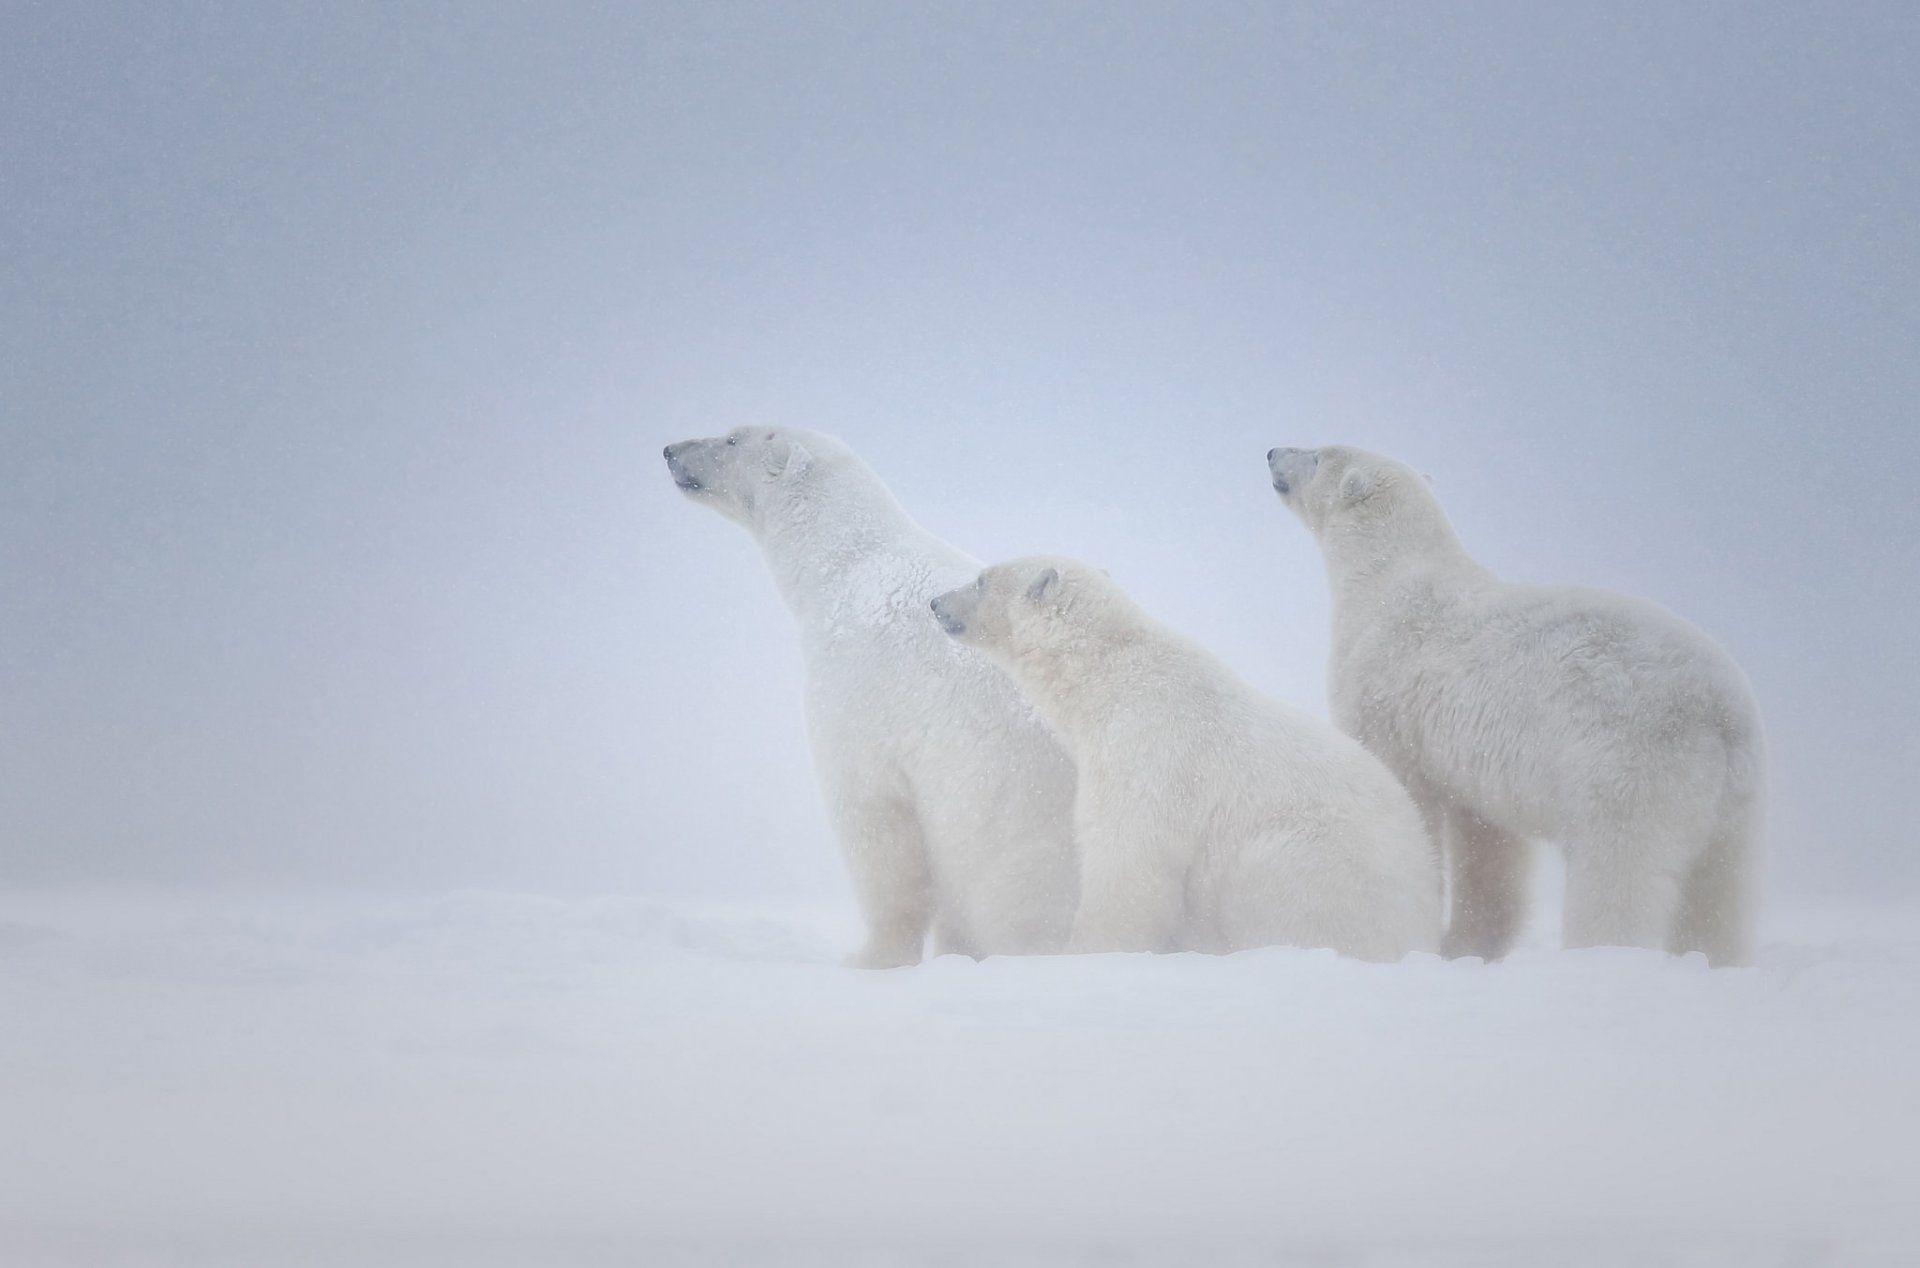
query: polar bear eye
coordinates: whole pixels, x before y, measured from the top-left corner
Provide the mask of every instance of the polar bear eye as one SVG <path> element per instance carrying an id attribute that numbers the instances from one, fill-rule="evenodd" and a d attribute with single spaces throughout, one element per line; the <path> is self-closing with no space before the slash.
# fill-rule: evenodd
<path id="1" fill-rule="evenodd" d="M 727 437 L 726 445 L 731 446 L 738 446 L 738 437 L 734 436 Z"/>

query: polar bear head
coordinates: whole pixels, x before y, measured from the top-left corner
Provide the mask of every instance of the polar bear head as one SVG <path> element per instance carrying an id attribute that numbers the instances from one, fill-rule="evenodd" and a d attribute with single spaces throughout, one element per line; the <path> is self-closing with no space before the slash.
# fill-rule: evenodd
<path id="1" fill-rule="evenodd" d="M 935 597 L 931 605 L 935 619 L 948 634 L 1004 663 L 1015 663 L 1036 653 L 1061 649 L 1083 641 L 1089 628 L 1115 601 L 1117 591 L 1104 572 L 1074 560 L 1055 557 L 1031 557 L 987 567 L 972 584 Z"/>
<path id="2" fill-rule="evenodd" d="M 764 526 L 770 509 L 790 500 L 808 481 L 810 475 L 838 452 L 837 444 L 818 434 L 790 428 L 743 427 L 718 437 L 688 440 L 665 446 L 664 455 L 675 484 L 689 497 L 706 504 L 756 533 Z"/>
<path id="3" fill-rule="evenodd" d="M 1283 502 L 1294 511 L 1328 550 L 1352 539 L 1364 539 L 1371 550 L 1391 552 L 1454 541 L 1452 530 L 1430 488 L 1430 480 L 1407 465 L 1384 456 L 1344 445 L 1317 449 L 1275 448 L 1267 453 L 1272 486 Z"/>

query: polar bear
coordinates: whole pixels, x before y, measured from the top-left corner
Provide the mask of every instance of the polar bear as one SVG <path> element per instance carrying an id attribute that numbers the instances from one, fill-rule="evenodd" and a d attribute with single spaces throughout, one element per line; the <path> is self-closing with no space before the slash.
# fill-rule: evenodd
<path id="1" fill-rule="evenodd" d="M 1555 840 L 1566 855 L 1563 937 L 1568 946 L 1620 945 L 1704 952 L 1713 965 L 1749 963 L 1764 806 L 1763 740 L 1755 700 L 1741 671 L 1708 635 L 1651 603 L 1602 591 L 1504 583 L 1468 557 L 1424 477 L 1393 460 L 1350 447 L 1269 451 L 1273 488 L 1319 539 L 1332 592 L 1330 705 L 1336 722 L 1387 763 L 1418 801 L 1449 858 L 1451 913 L 1447 952 L 1496 958 L 1508 949 L 1524 920 L 1531 838 Z"/>
<path id="2" fill-rule="evenodd" d="M 1026 702 L 982 657 L 947 640 L 926 615 L 931 596 L 977 573 L 979 563 L 915 525 L 874 472 L 843 444 L 822 434 L 791 428 L 741 428 L 721 437 L 669 444 L 664 454 L 673 479 L 688 496 L 731 518 L 752 533 L 798 626 L 806 670 L 805 709 L 818 780 L 868 928 L 868 942 L 848 963 L 877 969 L 919 962 L 931 926 L 937 950 L 973 954 L 1058 952 L 1069 932 L 1078 891 L 1071 821 L 1074 767 Z"/>
<path id="3" fill-rule="evenodd" d="M 972 583 L 933 600 L 934 617 L 956 640 L 983 651 L 1018 683 L 1065 742 L 1080 772 L 1074 819 L 1080 854 L 1082 896 L 1069 948 L 1071 952 L 1195 950 L 1218 953 L 1266 945 L 1325 947 L 1362 959 L 1386 961 L 1438 946 L 1442 914 L 1438 863 L 1417 809 L 1386 769 L 1355 742 L 1326 724 L 1258 693 L 1207 651 L 1145 614 L 1104 573 L 1068 559 L 1034 558 L 989 567 Z"/>

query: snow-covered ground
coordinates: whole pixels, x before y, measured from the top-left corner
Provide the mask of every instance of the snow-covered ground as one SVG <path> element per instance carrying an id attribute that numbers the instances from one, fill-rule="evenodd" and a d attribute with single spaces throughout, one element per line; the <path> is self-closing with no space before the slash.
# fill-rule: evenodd
<path id="1" fill-rule="evenodd" d="M 1920 911 L 1774 909 L 1759 968 L 1728 971 L 1631 951 L 1558 952 L 1545 931 L 1510 961 L 1363 965 L 1314 952 L 938 962 L 876 975 L 836 967 L 854 933 L 841 913 L 694 910 L 645 901 L 464 893 L 430 898 L 0 897 L 0 1265 L 456 1265 L 895 1264 L 960 1265 L 1787 1266 L 1920 1264 Z"/>

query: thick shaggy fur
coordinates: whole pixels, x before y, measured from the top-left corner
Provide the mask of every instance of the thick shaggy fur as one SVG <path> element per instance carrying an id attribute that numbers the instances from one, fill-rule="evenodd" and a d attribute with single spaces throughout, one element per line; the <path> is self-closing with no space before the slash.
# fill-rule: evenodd
<path id="1" fill-rule="evenodd" d="M 1703 952 L 1716 965 L 1749 962 L 1764 811 L 1763 735 L 1750 687 L 1725 652 L 1703 632 L 1649 602 L 1601 591 L 1504 583 L 1468 557 L 1424 478 L 1398 462 L 1356 448 L 1274 449 L 1268 460 L 1276 491 L 1319 538 L 1334 598 L 1330 692 L 1333 717 L 1399 775 L 1447 846 L 1452 894 L 1448 952 L 1493 957 L 1505 953 L 1524 921 L 1530 838 L 1555 840 L 1566 857 L 1565 940 L 1568 946 L 1621 945 Z"/>
<path id="2" fill-rule="evenodd" d="M 1057 952 L 1067 939 L 1077 892 L 1071 825 L 1074 768 L 1027 703 L 982 657 L 948 640 L 927 616 L 930 597 L 976 574 L 979 563 L 914 524 L 874 473 L 840 442 L 798 429 L 753 428 L 667 447 L 666 460 L 682 491 L 740 523 L 755 537 L 799 628 L 807 674 L 806 711 L 818 778 L 867 922 L 869 941 L 849 962 L 866 968 L 918 963 L 930 925 L 939 950 L 977 955 Z"/>
<path id="3" fill-rule="evenodd" d="M 1070 951 L 1228 951 L 1267 945 L 1326 947 L 1367 960 L 1389 960 L 1438 946 L 1441 918 L 1438 865 L 1415 806 L 1382 765 L 1334 728 L 1256 692 L 1208 652 L 1146 615 L 1105 574 L 1067 559 L 1030 559 L 988 568 L 974 583 L 934 600 L 935 615 L 956 639 L 985 651 L 1028 694 L 1068 747 L 1080 772 L 1074 824 L 1081 851 L 1082 896 Z"/>

